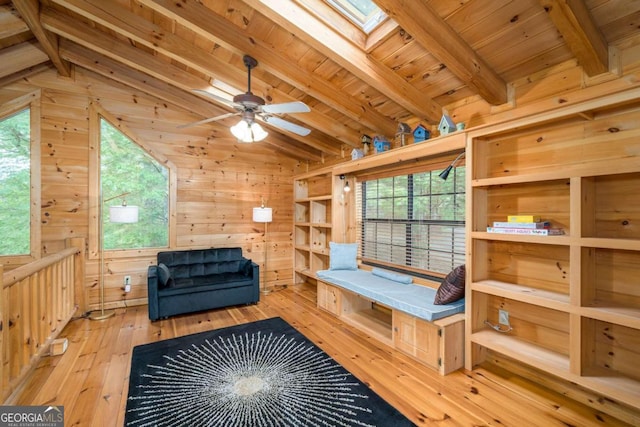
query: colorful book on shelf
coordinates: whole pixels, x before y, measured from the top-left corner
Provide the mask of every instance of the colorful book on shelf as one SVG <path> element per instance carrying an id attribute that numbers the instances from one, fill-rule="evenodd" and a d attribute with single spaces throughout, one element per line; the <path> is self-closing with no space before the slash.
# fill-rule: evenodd
<path id="1" fill-rule="evenodd" d="M 508 215 L 507 217 L 507 221 L 511 223 L 529 223 L 540 222 L 542 218 L 538 215 Z"/>
<path id="2" fill-rule="evenodd" d="M 495 221 L 493 223 L 493 227 L 500 228 L 522 228 L 543 229 L 547 229 L 551 228 L 551 224 L 549 221 L 529 222 L 503 222 Z"/>
<path id="3" fill-rule="evenodd" d="M 520 228 L 515 226 L 513 227 L 487 227 L 487 232 L 491 233 L 502 234 L 530 235 L 564 235 L 564 230 L 556 228 L 543 229 L 529 228 Z"/>

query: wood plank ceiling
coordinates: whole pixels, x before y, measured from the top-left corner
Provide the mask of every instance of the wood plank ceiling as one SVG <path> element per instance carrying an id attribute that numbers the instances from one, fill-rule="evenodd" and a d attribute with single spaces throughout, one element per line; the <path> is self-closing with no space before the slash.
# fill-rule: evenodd
<path id="1" fill-rule="evenodd" d="M 21 78 L 46 66 L 54 66 L 60 75 L 73 77 L 73 67 L 80 67 L 145 92 L 190 112 L 192 122 L 233 111 L 230 107 L 194 93 L 192 89 L 205 89 L 222 82 L 244 93 L 248 77 L 241 57 L 247 53 L 260 62 L 252 73 L 252 92 L 272 103 L 300 100 L 311 106 L 311 113 L 290 115 L 286 119 L 312 129 L 310 135 L 303 137 L 266 125 L 270 135 L 265 142 L 294 158 L 315 161 L 349 153 L 353 147 L 359 147 L 361 134 L 394 136 L 399 123 L 436 125 L 446 107 L 468 98 L 480 98 L 492 105 L 507 103 L 508 83 L 572 59 L 582 66 L 587 75 L 592 76 L 608 71 L 608 47 L 637 35 L 640 18 L 640 1 L 616 0 L 374 0 L 390 17 L 367 36 L 321 0 L 0 0 L 0 84 Z M 228 127 L 238 121 L 237 116 L 183 130 L 196 136 L 229 137 Z M 185 122 L 165 123 L 169 132 Z"/>

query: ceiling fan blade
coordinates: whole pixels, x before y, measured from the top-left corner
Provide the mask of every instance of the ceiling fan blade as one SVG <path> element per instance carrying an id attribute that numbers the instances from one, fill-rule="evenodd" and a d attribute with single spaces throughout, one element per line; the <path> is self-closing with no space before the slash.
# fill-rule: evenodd
<path id="1" fill-rule="evenodd" d="M 262 111 L 266 113 L 272 114 L 289 113 L 299 113 L 310 112 L 310 108 L 304 103 L 300 101 L 293 102 L 267 105 L 262 106 Z"/>
<path id="2" fill-rule="evenodd" d="M 214 117 L 209 118 L 199 121 L 182 125 L 176 127 L 180 129 L 191 127 L 199 125 L 204 124 L 223 119 L 229 117 L 241 114 L 240 112 L 236 112 L 232 113 L 228 113 Z"/>
<path id="3" fill-rule="evenodd" d="M 261 118 L 266 122 L 272 125 L 302 136 L 307 136 L 311 131 L 306 128 L 280 118 L 276 117 L 268 116 Z"/>
<path id="4" fill-rule="evenodd" d="M 200 89 L 195 89 L 192 91 L 202 95 L 203 95 L 212 99 L 219 102 L 237 109 L 243 109 L 243 106 L 232 101 L 222 97 Z"/>

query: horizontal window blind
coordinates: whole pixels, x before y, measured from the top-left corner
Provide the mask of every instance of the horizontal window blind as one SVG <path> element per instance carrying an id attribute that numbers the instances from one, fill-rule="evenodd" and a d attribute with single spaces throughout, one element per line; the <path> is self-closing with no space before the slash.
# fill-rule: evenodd
<path id="1" fill-rule="evenodd" d="M 365 262 L 391 264 L 401 269 L 424 270 L 426 274 L 430 272 L 446 274 L 456 266 L 465 263 L 465 167 L 459 167 L 452 170 L 447 180 L 443 180 L 438 176 L 441 170 L 437 170 L 370 180 L 359 182 L 356 188 L 356 201 L 358 240 L 362 258 Z"/>

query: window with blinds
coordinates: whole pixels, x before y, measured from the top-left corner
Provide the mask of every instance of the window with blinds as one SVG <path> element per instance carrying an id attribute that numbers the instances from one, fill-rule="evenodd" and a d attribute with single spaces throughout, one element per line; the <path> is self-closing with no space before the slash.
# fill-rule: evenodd
<path id="1" fill-rule="evenodd" d="M 401 269 L 422 271 L 427 275 L 431 272 L 446 274 L 456 266 L 465 263 L 465 167 L 457 167 L 452 170 L 446 181 L 437 176 L 442 170 L 437 170 L 370 180 L 359 182 L 356 188 L 356 201 L 358 240 L 363 262 L 369 264 L 380 263 Z"/>

